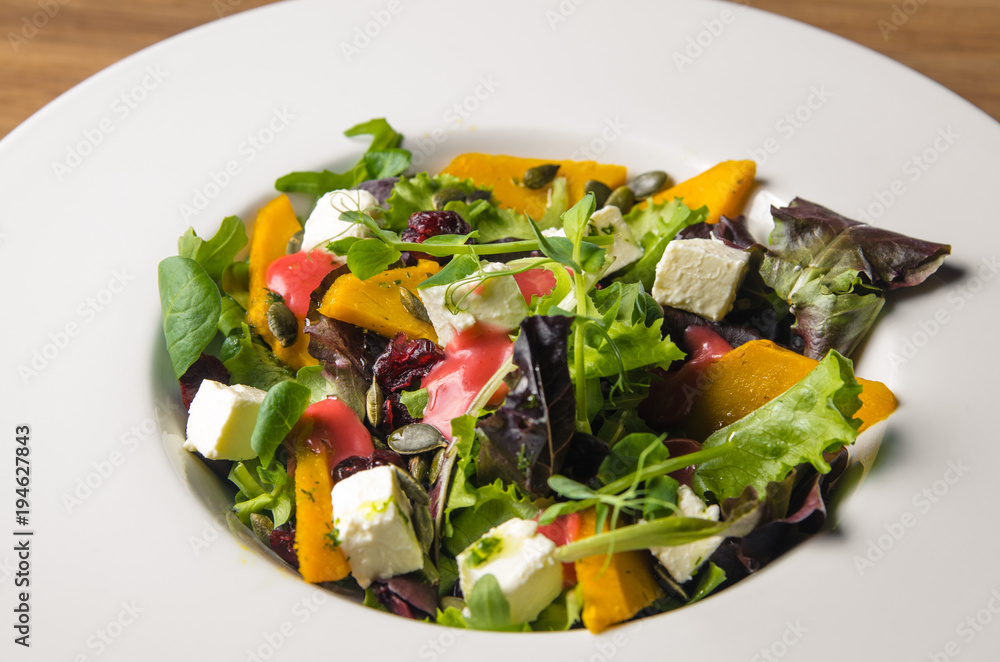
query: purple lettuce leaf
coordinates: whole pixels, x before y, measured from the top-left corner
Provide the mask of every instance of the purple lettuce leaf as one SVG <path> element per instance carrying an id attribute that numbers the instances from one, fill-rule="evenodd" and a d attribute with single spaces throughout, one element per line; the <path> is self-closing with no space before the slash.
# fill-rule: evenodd
<path id="1" fill-rule="evenodd" d="M 848 356 L 872 326 L 884 303 L 885 291 L 919 284 L 936 271 L 950 251 L 950 246 L 921 240 L 854 221 L 816 204 L 797 198 L 786 208 L 771 208 L 776 226 L 770 237 L 770 253 L 764 260 L 760 270 L 762 278 L 790 308 L 795 318 L 793 329 L 802 339 L 806 356 L 820 360 L 832 348 Z"/>
<path id="2" fill-rule="evenodd" d="M 517 484 L 531 495 L 544 495 L 548 493 L 547 479 L 561 470 L 574 434 L 576 404 L 567 361 L 569 332 L 573 319 L 561 316 L 530 316 L 521 323 L 521 333 L 513 347 L 513 362 L 520 370 L 520 379 L 510 392 L 503 405 L 493 414 L 479 423 L 479 429 L 483 434 L 480 449 L 478 473 L 485 483 L 498 478 Z"/>

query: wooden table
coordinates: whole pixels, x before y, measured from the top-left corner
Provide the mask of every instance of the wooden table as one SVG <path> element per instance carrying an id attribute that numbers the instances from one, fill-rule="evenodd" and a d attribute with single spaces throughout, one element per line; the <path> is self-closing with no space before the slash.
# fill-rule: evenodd
<path id="1" fill-rule="evenodd" d="M 132 53 L 172 35 L 225 15 L 267 4 L 272 0 L 9 0 L 1 0 L 0 23 L 6 44 L 0 45 L 0 136 L 5 135 L 38 109 L 80 81 Z M 752 6 L 810 23 L 879 51 L 931 77 L 1000 119 L 1000 0 L 750 0 Z"/>

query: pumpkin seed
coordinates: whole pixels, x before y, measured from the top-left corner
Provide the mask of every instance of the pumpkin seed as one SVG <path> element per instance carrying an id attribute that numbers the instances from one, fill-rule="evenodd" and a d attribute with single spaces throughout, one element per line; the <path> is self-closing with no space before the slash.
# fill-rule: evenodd
<path id="1" fill-rule="evenodd" d="M 399 427 L 389 435 L 387 442 L 390 448 L 398 453 L 405 455 L 417 454 L 447 446 L 447 442 L 440 432 L 432 425 L 420 423 L 415 423 Z"/>
<path id="2" fill-rule="evenodd" d="M 449 608 L 455 608 L 460 611 L 464 609 L 466 605 L 465 601 L 460 598 L 453 596 L 442 596 L 440 599 L 440 609 L 443 611 Z"/>
<path id="3" fill-rule="evenodd" d="M 377 428 L 381 425 L 383 416 L 383 406 L 384 398 L 381 390 L 376 381 L 373 381 L 366 395 L 366 414 L 369 421 L 373 427 Z"/>
<path id="4" fill-rule="evenodd" d="M 278 341 L 282 347 L 288 347 L 295 343 L 298 336 L 298 321 L 295 316 L 285 303 L 279 300 L 274 302 L 268 309 L 266 317 L 267 317 L 268 328 Z"/>
<path id="5" fill-rule="evenodd" d="M 432 205 L 435 210 L 442 210 L 448 202 L 461 200 L 465 200 L 465 194 L 462 190 L 455 187 L 447 187 L 441 189 L 432 195 Z"/>
<path id="6" fill-rule="evenodd" d="M 419 297 L 406 288 L 400 286 L 399 290 L 401 302 L 405 310 L 414 317 L 430 325 L 433 325 L 425 307 Z"/>
<path id="7" fill-rule="evenodd" d="M 287 254 L 292 254 L 300 252 L 302 248 L 302 243 L 304 235 L 304 230 L 300 230 L 292 235 L 287 242 L 286 251 Z"/>
<path id="8" fill-rule="evenodd" d="M 428 584 L 434 585 L 438 585 L 441 578 L 438 569 L 429 555 L 429 549 L 424 556 L 424 565 L 420 571 Z"/>
<path id="9" fill-rule="evenodd" d="M 410 473 L 418 482 L 425 483 L 429 474 L 430 466 L 430 460 L 426 454 L 411 455 L 407 466 Z"/>
<path id="10" fill-rule="evenodd" d="M 635 196 L 631 188 L 627 186 L 621 186 L 613 190 L 606 202 L 606 206 L 614 206 L 618 207 L 622 214 L 626 214 L 633 208 L 635 201 Z"/>
<path id="11" fill-rule="evenodd" d="M 546 164 L 533 167 L 525 171 L 523 179 L 523 184 L 530 189 L 541 189 L 552 181 L 560 167 L 560 164 Z"/>
<path id="12" fill-rule="evenodd" d="M 595 197 L 596 209 L 600 209 L 606 204 L 608 197 L 612 194 L 612 189 L 606 184 L 597 180 L 590 180 L 585 183 L 584 189 L 585 193 L 593 193 Z"/>
<path id="13" fill-rule="evenodd" d="M 427 506 L 430 502 L 429 496 L 427 492 L 410 474 L 396 466 L 392 465 L 396 473 L 398 481 L 403 492 L 415 505 L 420 505 Z"/>
<path id="14" fill-rule="evenodd" d="M 414 527 L 417 538 L 420 543 L 425 553 L 429 552 L 434 542 L 435 533 L 433 520 L 428 505 L 416 505 L 413 510 Z"/>
<path id="15" fill-rule="evenodd" d="M 654 194 L 663 188 L 667 181 L 668 177 L 666 173 L 662 171 L 656 170 L 644 173 L 637 176 L 629 183 L 629 187 L 632 189 L 635 199 L 642 200 Z"/>
<path id="16" fill-rule="evenodd" d="M 270 535 L 273 529 L 273 521 L 265 515 L 258 513 L 250 513 L 250 520 L 253 532 L 261 542 L 270 547 Z"/>
<path id="17" fill-rule="evenodd" d="M 475 190 L 466 196 L 465 201 L 469 206 L 480 200 L 484 200 L 489 201 L 491 198 L 491 192 L 487 190 Z"/>
<path id="18" fill-rule="evenodd" d="M 433 456 L 429 474 L 429 484 L 433 485 L 437 480 L 444 461 L 444 456 L 448 449 L 443 448 L 437 450 Z"/>

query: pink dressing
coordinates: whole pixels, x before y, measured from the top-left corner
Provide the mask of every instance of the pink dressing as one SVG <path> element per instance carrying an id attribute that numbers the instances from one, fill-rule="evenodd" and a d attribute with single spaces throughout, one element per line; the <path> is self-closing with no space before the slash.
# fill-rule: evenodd
<path id="1" fill-rule="evenodd" d="M 550 270 L 543 268 L 535 268 L 519 273 L 513 275 L 513 276 L 518 285 L 526 304 L 530 305 L 532 296 L 542 297 L 552 292 L 556 285 L 556 277 Z"/>
<path id="2" fill-rule="evenodd" d="M 513 345 L 506 332 L 489 329 L 477 324 L 453 337 L 445 349 L 445 359 L 436 365 L 422 380 L 421 387 L 428 390 L 428 401 L 422 422 L 435 426 L 447 438 L 451 438 L 451 420 L 466 413 L 480 391 L 506 360 L 511 356 Z M 505 396 L 507 388 L 502 385 L 493 399 Z"/>
<path id="3" fill-rule="evenodd" d="M 265 282 L 268 289 L 282 296 L 286 305 L 301 320 L 308 312 L 310 295 L 328 274 L 340 264 L 334 256 L 320 249 L 316 249 L 309 253 L 303 251 L 278 258 L 268 266 L 265 275 Z"/>

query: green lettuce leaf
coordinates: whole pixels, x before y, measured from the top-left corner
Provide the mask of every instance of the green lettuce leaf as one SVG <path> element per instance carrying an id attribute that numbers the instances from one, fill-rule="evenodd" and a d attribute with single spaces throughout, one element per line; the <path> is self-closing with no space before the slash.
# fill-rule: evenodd
<path id="1" fill-rule="evenodd" d="M 274 385 L 267 393 L 261 405 L 251 439 L 251 446 L 261 460 L 262 467 L 267 468 L 271 463 L 275 452 L 310 403 L 311 392 L 309 388 L 292 380 L 286 380 Z"/>
<path id="2" fill-rule="evenodd" d="M 662 256 L 667 244 L 684 228 L 705 221 L 708 213 L 707 207 L 692 210 L 676 199 L 669 202 L 648 204 L 644 207 L 636 207 L 623 218 L 642 247 L 644 252 L 642 257 L 623 272 L 618 279 L 624 283 L 642 283 L 647 291 L 651 290 L 655 276 L 656 266 Z"/>
<path id="3" fill-rule="evenodd" d="M 821 474 L 831 470 L 823 454 L 854 442 L 861 420 L 852 418 L 861 405 L 859 396 L 861 388 L 854 376 L 850 360 L 832 350 L 809 374 L 780 396 L 743 418 L 711 435 L 703 444 L 703 450 L 726 444 L 732 449 L 720 457 L 703 462 L 695 469 L 692 486 L 701 497 L 710 492 L 719 501 L 740 496 L 747 485 L 753 487 L 759 495 L 765 495 L 768 483 L 782 480 L 797 465 L 808 462 Z"/>
<path id="4" fill-rule="evenodd" d="M 158 265 L 158 283 L 163 321 L 163 329 L 168 351 L 176 377 L 180 378 L 197 359 L 216 335 L 222 309 L 221 296 L 215 283 L 202 266 L 190 258 L 176 256 L 163 259 Z"/>
<path id="5" fill-rule="evenodd" d="M 445 174 L 430 176 L 424 171 L 412 177 L 403 177 L 399 179 L 387 201 L 388 209 L 382 214 L 389 230 L 399 232 L 407 228 L 410 216 L 415 212 L 435 209 L 432 196 L 443 188 L 456 188 L 467 194 L 477 190 L 471 179 L 462 180 L 451 175 Z"/>

